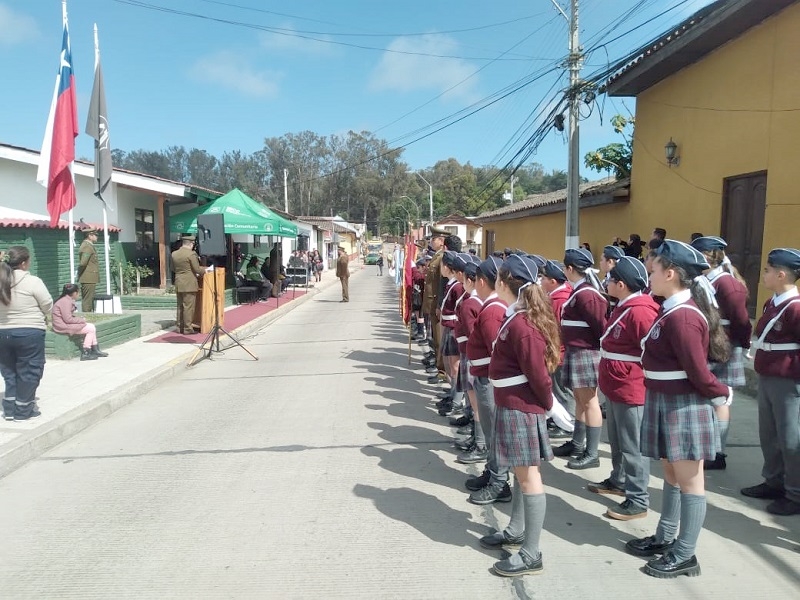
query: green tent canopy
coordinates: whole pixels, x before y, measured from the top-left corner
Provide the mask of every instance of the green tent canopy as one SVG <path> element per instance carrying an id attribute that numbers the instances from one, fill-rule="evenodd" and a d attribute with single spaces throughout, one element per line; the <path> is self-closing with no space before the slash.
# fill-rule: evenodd
<path id="1" fill-rule="evenodd" d="M 295 224 L 277 214 L 265 206 L 252 199 L 238 189 L 234 189 L 212 202 L 178 214 L 170 216 L 170 231 L 180 233 L 197 233 L 197 217 L 201 214 L 222 214 L 224 218 L 224 230 L 226 234 L 245 234 L 286 237 L 297 237 L 298 229 Z"/>

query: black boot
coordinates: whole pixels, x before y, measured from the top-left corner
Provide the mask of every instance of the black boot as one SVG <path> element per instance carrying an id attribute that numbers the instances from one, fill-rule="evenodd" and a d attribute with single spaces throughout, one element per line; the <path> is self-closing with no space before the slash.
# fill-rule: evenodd
<path id="1" fill-rule="evenodd" d="M 110 356 L 106 353 L 101 351 L 98 344 L 94 344 L 91 348 L 92 353 L 97 357 L 107 357 Z"/>
<path id="2" fill-rule="evenodd" d="M 81 354 L 80 359 L 81 361 L 90 360 L 97 360 L 98 356 L 93 353 L 92 349 L 87 348 L 83 348 Z"/>

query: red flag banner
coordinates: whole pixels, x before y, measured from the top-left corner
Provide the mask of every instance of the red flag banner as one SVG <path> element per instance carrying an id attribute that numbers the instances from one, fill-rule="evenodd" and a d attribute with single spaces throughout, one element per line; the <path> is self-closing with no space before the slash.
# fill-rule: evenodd
<path id="1" fill-rule="evenodd" d="M 404 314 L 404 323 L 408 324 L 410 319 L 412 299 L 413 280 L 412 271 L 414 265 L 415 251 L 415 245 L 411 236 L 407 236 L 406 239 L 403 278 L 403 288 L 406 300 Z"/>
<path id="2" fill-rule="evenodd" d="M 79 132 L 77 114 L 77 104 L 66 9 L 64 9 L 62 46 L 59 68 L 42 148 L 36 180 L 47 188 L 47 209 L 51 219 L 51 227 L 56 225 L 61 215 L 76 206 L 76 193 L 71 169 L 75 156 L 75 139 Z"/>

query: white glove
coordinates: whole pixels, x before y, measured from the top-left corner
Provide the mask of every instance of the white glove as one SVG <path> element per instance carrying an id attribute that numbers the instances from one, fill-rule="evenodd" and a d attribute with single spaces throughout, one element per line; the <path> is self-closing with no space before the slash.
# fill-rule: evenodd
<path id="1" fill-rule="evenodd" d="M 554 395 L 552 396 L 553 406 L 546 414 L 547 417 L 553 419 L 554 423 L 560 428 L 568 432 L 573 432 L 574 428 L 574 422 L 565 408 Z"/>
<path id="2" fill-rule="evenodd" d="M 712 405 L 717 406 L 730 406 L 733 401 L 733 388 L 728 385 L 728 393 L 727 397 L 725 396 L 716 397 L 711 399 Z"/>

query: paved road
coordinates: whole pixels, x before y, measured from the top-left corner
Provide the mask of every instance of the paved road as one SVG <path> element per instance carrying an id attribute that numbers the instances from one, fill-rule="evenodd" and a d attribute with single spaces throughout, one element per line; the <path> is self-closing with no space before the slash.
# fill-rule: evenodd
<path id="1" fill-rule="evenodd" d="M 622 552 L 623 540 L 652 532 L 658 515 L 625 524 L 601 518 L 606 503 L 584 491 L 585 482 L 606 477 L 608 451 L 603 469 L 579 473 L 567 472 L 561 461 L 544 471 L 549 494 L 543 546 L 546 572 L 514 582 L 490 575 L 489 568 L 498 557 L 478 547 L 477 538 L 507 519 L 508 507 L 477 507 L 466 503 L 462 486 L 467 469 L 454 463 L 450 430 L 435 413 L 420 371 L 408 371 L 406 348 L 396 317 L 396 297 L 389 279 L 368 268 L 351 278 L 351 303 L 339 304 L 338 288 L 331 287 L 245 343 L 262 358 L 256 363 L 237 348 L 198 366 L 0 481 L 0 598 L 459 598 L 573 598 L 634 595 L 649 598 L 795 598 L 800 585 L 800 518 L 770 518 L 756 501 L 744 501 L 735 490 L 759 479 L 752 401 L 739 399 L 730 460 L 738 469 L 709 475 L 710 505 L 698 552 L 704 573 L 700 578 L 658 582 L 638 572 L 643 562 Z M 655 508 L 660 505 L 661 480 L 656 470 L 652 482 Z"/>

